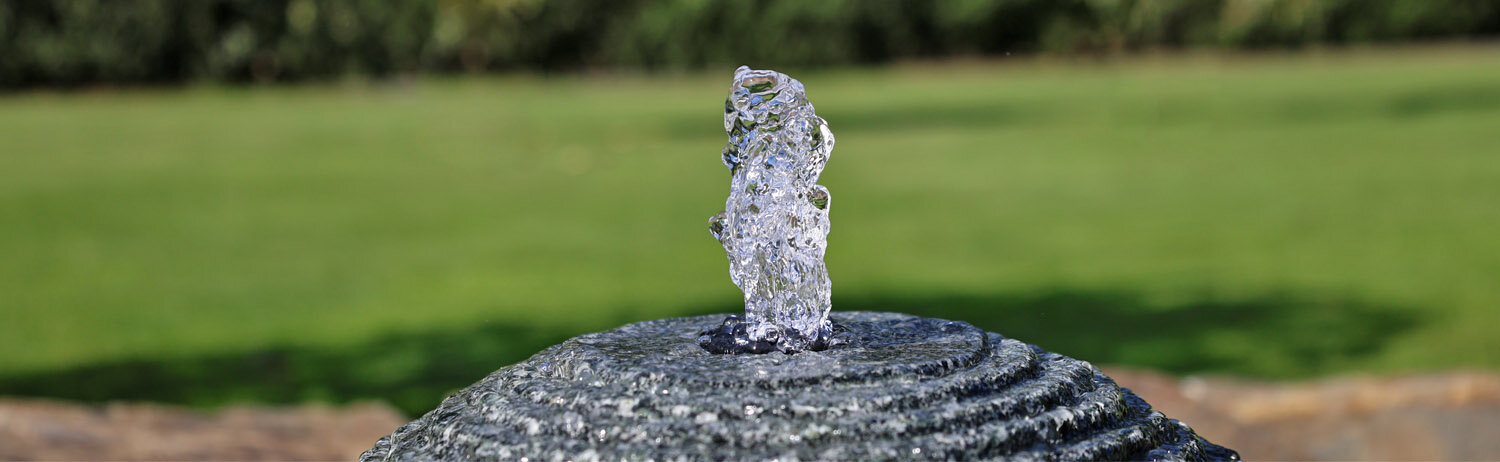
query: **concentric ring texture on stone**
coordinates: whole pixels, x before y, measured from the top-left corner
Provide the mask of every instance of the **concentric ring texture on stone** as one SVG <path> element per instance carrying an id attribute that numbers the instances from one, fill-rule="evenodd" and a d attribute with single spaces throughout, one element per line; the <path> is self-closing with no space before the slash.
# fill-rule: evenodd
<path id="1" fill-rule="evenodd" d="M 698 334 L 719 324 L 723 315 L 645 321 L 605 332 L 583 335 L 549 348 L 521 363 L 500 369 L 479 382 L 446 398 L 438 408 L 380 440 L 361 460 L 529 459 L 533 460 L 648 459 L 900 459 L 1173 460 L 1238 459 L 1238 454 L 1197 437 L 1189 427 L 1166 417 L 1085 362 L 1062 356 L 958 322 L 888 313 L 844 312 L 832 316 L 846 342 L 829 350 L 794 354 L 714 355 L 697 346 Z"/>

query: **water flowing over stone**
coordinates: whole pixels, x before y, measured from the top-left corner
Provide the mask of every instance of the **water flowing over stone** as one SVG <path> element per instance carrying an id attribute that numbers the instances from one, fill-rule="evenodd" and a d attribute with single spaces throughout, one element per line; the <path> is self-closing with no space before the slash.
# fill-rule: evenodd
<path id="1" fill-rule="evenodd" d="M 834 312 L 836 344 L 823 351 L 806 351 L 793 355 L 717 355 L 695 345 L 695 338 L 724 318 L 716 315 L 639 322 L 606 332 L 583 335 L 547 349 L 524 362 L 504 368 L 445 399 L 439 407 L 377 442 L 361 460 L 783 460 L 992 459 L 1041 460 L 1235 460 L 1238 454 L 1200 438 L 1187 426 L 1164 416 L 1128 390 L 1121 388 L 1092 365 L 958 322 L 889 313 Z"/>
<path id="2" fill-rule="evenodd" d="M 729 258 L 731 279 L 744 293 L 746 315 L 726 327 L 724 341 L 716 343 L 706 338 L 704 346 L 720 352 L 779 350 L 790 352 L 824 347 L 830 331 L 831 285 L 823 259 L 829 230 L 829 190 L 816 183 L 834 146 L 834 137 L 823 119 L 816 115 L 800 82 L 779 72 L 741 67 L 737 69 L 725 107 L 724 124 L 730 140 L 722 153 L 722 161 L 731 171 L 731 187 L 724 211 L 710 218 L 710 231 L 723 246 Z"/>

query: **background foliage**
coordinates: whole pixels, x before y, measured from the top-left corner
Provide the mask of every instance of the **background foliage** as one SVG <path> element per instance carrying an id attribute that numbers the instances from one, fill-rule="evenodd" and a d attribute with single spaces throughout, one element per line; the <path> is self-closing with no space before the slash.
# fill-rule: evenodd
<path id="1" fill-rule="evenodd" d="M 1084 0 L 827 1 L 577 0 L 13 0 L 0 3 L 0 87 L 16 87 L 204 80 L 277 81 L 344 76 L 517 69 L 559 70 L 597 67 L 690 68 L 750 63 L 759 66 L 817 66 L 888 61 L 892 59 L 1044 51 L 1093 53 L 1181 47 L 1259 48 L 1457 38 L 1491 38 L 1500 33 L 1500 4 L 1487 0 Z"/>

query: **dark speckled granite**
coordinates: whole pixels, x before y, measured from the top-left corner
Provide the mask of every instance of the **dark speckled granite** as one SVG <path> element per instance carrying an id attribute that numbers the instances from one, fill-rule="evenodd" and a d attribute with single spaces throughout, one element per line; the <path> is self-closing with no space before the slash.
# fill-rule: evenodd
<path id="1" fill-rule="evenodd" d="M 498 370 L 477 383 L 446 398 L 439 407 L 377 442 L 361 460 L 412 460 L 529 459 L 533 460 L 698 459 L 851 459 L 1233 460 L 1238 454 L 1197 437 L 1190 428 L 1155 411 L 1086 362 L 1059 355 L 963 323 L 891 313 L 836 312 L 839 343 L 826 350 L 791 354 L 713 354 L 698 345 L 699 336 L 719 326 L 724 316 L 666 319 L 631 324 L 611 331 L 583 335 L 547 349 L 524 362 Z"/>

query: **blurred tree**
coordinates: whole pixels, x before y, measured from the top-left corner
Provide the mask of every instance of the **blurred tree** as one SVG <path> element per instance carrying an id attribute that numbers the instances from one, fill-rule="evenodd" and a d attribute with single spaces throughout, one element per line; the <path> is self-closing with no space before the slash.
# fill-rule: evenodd
<path id="1" fill-rule="evenodd" d="M 69 86 L 101 82 L 274 81 L 423 72 L 474 72 L 522 68 L 549 71 L 588 67 L 691 68 L 711 65 L 810 66 L 880 62 L 902 58 L 1030 52 L 1091 53 L 1186 47 L 1256 48 L 1412 40 L 1484 38 L 1500 35 L 1500 4 L 1489 0 L 967 0 L 944 1 L 904 0 L 806 2 L 790 0 L 744 2 L 709 0 L 394 0 L 382 2 L 339 0 L 9 0 L 0 4 L 0 87 Z"/>

